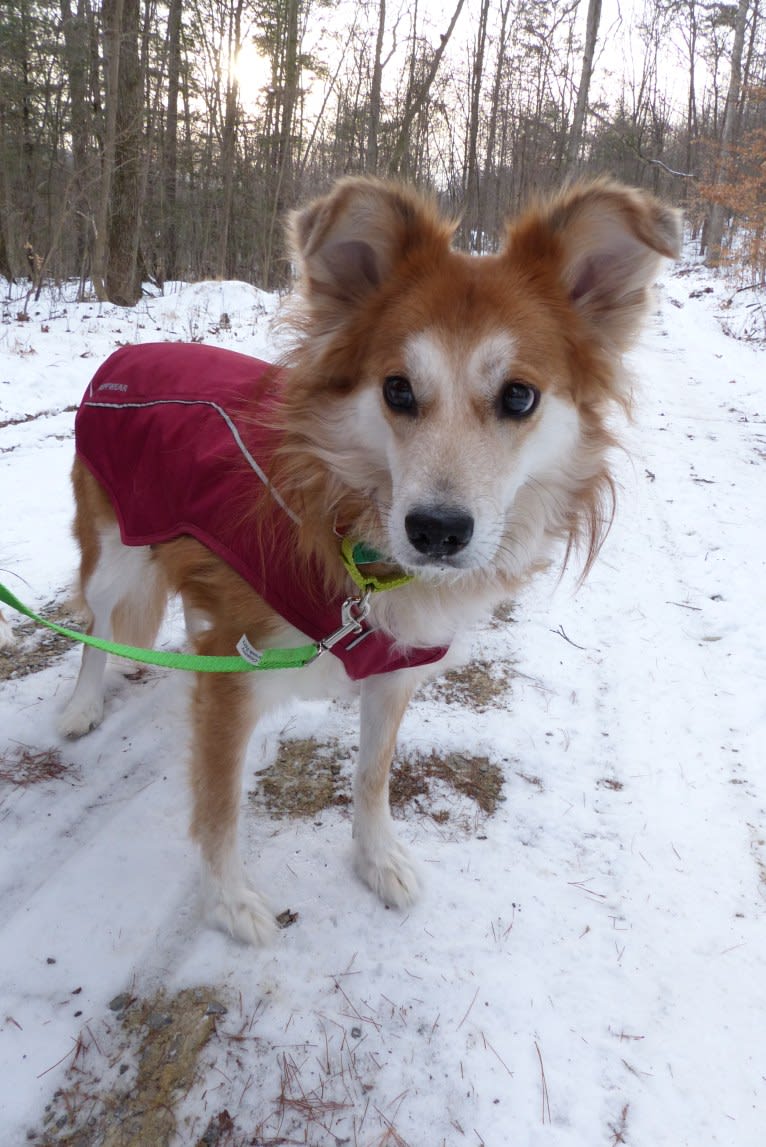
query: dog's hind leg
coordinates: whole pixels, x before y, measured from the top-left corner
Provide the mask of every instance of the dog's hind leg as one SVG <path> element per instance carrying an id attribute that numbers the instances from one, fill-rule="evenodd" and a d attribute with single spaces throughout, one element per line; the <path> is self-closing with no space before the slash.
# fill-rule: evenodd
<path id="1" fill-rule="evenodd" d="M 113 638 L 135 645 L 149 645 L 153 642 L 165 608 L 167 593 L 161 571 L 156 567 L 149 547 L 127 547 L 122 544 L 116 524 L 98 528 L 95 561 L 93 546 L 83 553 L 81 576 L 81 592 L 90 617 L 87 633 L 108 641 Z M 103 715 L 104 692 L 103 679 L 107 656 L 105 651 L 85 645 L 78 680 L 72 697 L 59 718 L 58 727 L 61 734 L 70 737 L 81 736 L 100 723 Z"/>
<path id="2" fill-rule="evenodd" d="M 392 673 L 375 675 L 361 682 L 361 727 L 359 757 L 354 782 L 354 863 L 358 876 L 388 905 L 404 908 L 417 898 L 421 882 L 414 861 L 395 835 L 389 806 L 389 772 L 399 726 L 414 689 L 426 675 L 411 669 Z"/>

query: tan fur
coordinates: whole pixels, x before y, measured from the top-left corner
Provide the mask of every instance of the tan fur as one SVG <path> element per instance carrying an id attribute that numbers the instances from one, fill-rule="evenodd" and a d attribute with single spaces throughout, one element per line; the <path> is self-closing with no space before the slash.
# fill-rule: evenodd
<path id="1" fill-rule="evenodd" d="M 454 226 L 426 199 L 407 189 L 371 180 L 352 178 L 292 217 L 291 234 L 300 287 L 286 321 L 294 342 L 284 364 L 289 376 L 278 422 L 282 439 L 269 477 L 302 521 L 293 538 L 296 551 L 319 562 L 328 592 L 354 592 L 338 558 L 339 534 L 364 540 L 390 559 L 417 574 L 409 585 L 374 598 L 372 621 L 404 645 L 446 645 L 473 619 L 507 597 L 547 562 L 551 543 L 581 550 L 586 573 L 612 520 L 615 496 L 607 456 L 615 443 L 606 419 L 615 405 L 628 409 L 631 396 L 621 377 L 621 354 L 636 335 L 659 259 L 675 255 L 680 237 L 677 216 L 654 199 L 606 180 L 574 187 L 510 223 L 500 252 L 478 259 L 451 249 Z M 231 654 L 242 632 L 257 645 L 296 644 L 300 638 L 223 562 L 190 537 L 130 552 L 121 547 L 109 498 L 78 461 L 73 472 L 83 595 L 91 613 L 91 628 L 139 643 L 154 640 L 169 594 L 181 594 L 195 647 L 200 653 Z M 275 925 L 266 901 L 248 885 L 235 846 L 242 770 L 247 741 L 256 720 L 289 694 L 314 695 L 342 687 L 342 672 L 331 654 L 306 669 L 244 676 L 199 675 L 192 698 L 192 830 L 206 865 L 212 918 L 243 940 L 268 939 Z M 388 774 L 400 722 L 414 688 L 430 671 L 409 669 L 367 678 L 361 685 L 361 739 L 355 787 L 354 842 L 356 870 L 387 904 L 411 903 L 419 884 L 415 866 L 395 837 L 388 807 Z M 101 720 L 103 655 L 86 650 L 78 686 L 60 724 L 67 735 L 79 735 Z M 455 520 L 470 520 L 472 535 L 457 542 L 447 528 L 437 542 L 419 533 L 412 521 L 425 513 L 429 526 L 446 508 Z M 509 417 L 503 402 L 509 384 L 536 391 L 539 401 L 528 418 Z M 384 382 L 403 377 L 418 401 L 410 414 L 389 405 Z M 267 532 L 268 517 L 255 523 Z"/>

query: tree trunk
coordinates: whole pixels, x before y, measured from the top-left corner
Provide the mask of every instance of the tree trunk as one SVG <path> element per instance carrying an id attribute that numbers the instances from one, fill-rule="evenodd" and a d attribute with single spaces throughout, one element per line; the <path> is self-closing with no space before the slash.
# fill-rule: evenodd
<path id="1" fill-rule="evenodd" d="M 366 169 L 373 174 L 377 172 L 378 158 L 379 132 L 381 113 L 382 71 L 382 52 L 385 29 L 386 11 L 386 5 L 385 0 L 379 0 L 379 16 L 370 92 L 369 117 L 367 146 Z"/>
<path id="2" fill-rule="evenodd" d="M 425 104 L 443 56 L 463 7 L 466 0 L 458 0 L 457 4 L 446 32 L 440 36 L 440 43 L 434 54 L 430 67 L 423 81 L 415 91 L 411 91 L 389 164 L 389 174 L 394 175 L 398 173 L 409 142 L 410 132 L 416 117 Z"/>
<path id="3" fill-rule="evenodd" d="M 479 23 L 470 80 L 470 107 L 463 183 L 464 187 L 464 219 L 462 227 L 463 241 L 467 248 L 481 253 L 483 248 L 481 226 L 480 195 L 480 174 L 478 152 L 478 145 L 485 52 L 487 37 L 487 25 L 490 0 L 482 0 L 479 16 Z"/>
<path id="4" fill-rule="evenodd" d="M 25 185 L 29 193 L 35 186 L 35 149 L 33 115 L 34 94 L 32 70 L 29 52 L 31 38 L 29 26 L 29 12 L 25 4 L 21 8 L 21 37 L 19 45 L 20 52 L 21 88 L 20 94 L 21 114 L 21 138 L 22 168 Z M 32 195 L 28 193 L 22 200 L 21 210 L 23 242 L 28 246 L 34 243 L 34 215 L 35 203 Z"/>
<path id="5" fill-rule="evenodd" d="M 747 17 L 750 0 L 739 0 L 735 22 L 735 27 L 731 58 L 730 75 L 714 183 L 714 188 L 727 181 L 727 162 L 736 141 L 736 131 L 741 84 L 742 63 Z M 706 266 L 715 267 L 720 264 L 726 209 L 722 202 L 714 202 L 709 214 L 706 232 Z"/>
<path id="6" fill-rule="evenodd" d="M 12 238 L 11 222 L 13 206 L 13 198 L 10 183 L 9 163 L 3 161 L 5 156 L 9 154 L 10 145 L 7 139 L 6 116 L 4 100 L 0 97 L 0 274 L 11 282 L 16 281 L 9 248 Z"/>
<path id="7" fill-rule="evenodd" d="M 573 173 L 578 166 L 583 140 L 588 104 L 590 84 L 593 70 L 593 63 L 598 34 L 601 12 L 602 0 L 589 0 L 586 22 L 586 33 L 581 73 L 571 131 L 569 136 L 566 159 L 566 168 L 568 173 Z"/>
<path id="8" fill-rule="evenodd" d="M 285 282 L 288 268 L 280 262 L 281 250 L 278 238 L 277 227 L 287 207 L 293 203 L 293 188 L 294 142 L 293 137 L 295 113 L 298 102 L 300 75 L 300 19 L 302 0 L 286 0 L 284 43 L 277 48 L 281 58 L 281 82 L 280 105 L 277 109 L 275 162 L 276 178 L 268 228 L 263 270 L 264 287 L 270 290 Z"/>
<path id="9" fill-rule="evenodd" d="M 95 229 L 92 275 L 94 289 L 100 301 L 108 301 L 106 282 L 107 269 L 109 213 L 115 157 L 121 31 L 123 15 L 123 0 L 104 0 L 102 11 L 105 73 L 104 78 L 104 128 L 102 145 L 100 190 Z"/>
<path id="10" fill-rule="evenodd" d="M 138 251 L 141 214 L 141 149 L 143 114 L 142 80 L 138 52 L 139 0 L 105 0 L 103 8 L 105 75 L 105 119 L 100 196 L 96 222 L 93 264 L 93 282 L 98 298 L 127 306 L 135 304 L 141 296 L 141 285 L 138 267 Z"/>
<path id="11" fill-rule="evenodd" d="M 116 128 L 114 157 L 115 163 L 112 179 L 108 231 L 108 254 L 106 274 L 106 291 L 111 302 L 125 306 L 133 306 L 141 298 L 141 281 L 138 262 L 140 225 L 142 216 L 143 182 L 142 151 L 144 107 L 142 73 L 139 56 L 139 30 L 140 0 L 123 0 L 123 17 L 119 49 Z"/>
<path id="12" fill-rule="evenodd" d="M 90 211 L 88 192 L 88 121 L 89 117 L 88 86 L 88 39 L 91 14 L 87 0 L 78 0 L 76 14 L 72 10 L 71 0 L 61 0 L 62 28 L 64 39 L 67 74 L 69 81 L 69 98 L 73 169 L 71 205 L 74 216 L 74 227 L 76 238 L 76 254 L 78 269 L 83 266 L 90 233 L 89 219 Z"/>
<path id="13" fill-rule="evenodd" d="M 498 228 L 500 200 L 497 176 L 498 165 L 496 156 L 498 133 L 498 119 L 501 106 L 501 93 L 507 43 L 507 23 L 512 0 L 505 0 L 501 5 L 500 31 L 497 40 L 497 54 L 493 81 L 489 123 L 487 135 L 483 182 L 485 187 L 483 227 L 494 234 Z M 491 178 L 492 180 L 491 219 L 487 201 L 487 190 Z"/>
<path id="14" fill-rule="evenodd" d="M 217 273 L 219 278 L 226 278 L 229 272 L 229 237 L 232 213 L 238 115 L 239 111 L 239 88 L 236 70 L 236 63 L 241 47 L 241 23 L 243 0 L 237 0 L 231 15 L 228 50 L 229 60 L 221 157 L 223 181 L 223 189 L 217 263 Z"/>
<path id="15" fill-rule="evenodd" d="M 162 275 L 164 279 L 174 280 L 178 278 L 177 186 L 178 150 L 178 115 L 180 68 L 180 31 L 183 0 L 169 0 L 167 33 L 168 41 L 168 96 L 165 129 L 164 166 L 163 180 L 164 186 L 164 217 L 165 227 Z"/>
<path id="16" fill-rule="evenodd" d="M 689 50 L 689 84 L 688 89 L 687 112 L 686 172 L 692 174 L 696 168 L 698 144 L 698 120 L 696 98 L 696 74 L 697 36 L 698 32 L 696 7 L 695 0 L 689 0 L 688 10 L 689 16 L 688 44 Z M 684 199 L 688 201 L 688 183 L 684 191 Z"/>

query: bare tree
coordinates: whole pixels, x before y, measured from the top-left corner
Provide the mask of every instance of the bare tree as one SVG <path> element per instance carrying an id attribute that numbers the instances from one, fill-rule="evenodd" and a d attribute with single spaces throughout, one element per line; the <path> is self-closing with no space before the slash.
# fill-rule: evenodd
<path id="1" fill-rule="evenodd" d="M 382 56 L 385 31 L 386 11 L 386 5 L 385 0 L 379 0 L 378 24 L 374 52 L 370 91 L 369 110 L 369 122 L 367 144 L 367 168 L 372 172 L 376 172 L 378 165 L 378 142 L 381 114 L 381 106 L 383 63 Z"/>
<path id="2" fill-rule="evenodd" d="M 64 39 L 66 66 L 68 76 L 73 168 L 71 203 L 74 217 L 73 221 L 76 240 L 76 258 L 82 276 L 84 270 L 90 235 L 89 177 L 92 167 L 89 155 L 89 130 L 88 70 L 89 56 L 88 47 L 89 29 L 92 19 L 89 0 L 77 0 L 77 9 L 73 10 L 71 0 L 61 0 L 62 31 Z"/>
<path id="3" fill-rule="evenodd" d="M 133 305 L 141 296 L 141 278 L 138 259 L 142 201 L 143 78 L 138 49 L 140 0 L 104 0 L 103 12 L 104 32 L 106 126 L 104 134 L 100 196 L 96 226 L 93 265 L 94 287 L 99 297 L 126 306 Z"/>
<path id="4" fill-rule="evenodd" d="M 219 235 L 217 259 L 217 275 L 225 278 L 229 270 L 229 236 L 233 199 L 237 132 L 239 108 L 239 84 L 237 64 L 242 44 L 241 24 L 244 0 L 233 0 L 228 12 L 228 38 L 227 45 L 225 107 L 221 148 L 221 160 L 223 183 L 219 224 Z"/>
<path id="5" fill-rule="evenodd" d="M 294 126 L 299 97 L 301 70 L 300 50 L 305 0 L 285 0 L 279 6 L 281 10 L 275 23 L 276 35 L 273 45 L 273 65 L 276 94 L 274 110 L 275 115 L 271 154 L 272 182 L 269 216 L 266 223 L 266 243 L 263 260 L 262 276 L 265 286 L 274 287 L 284 282 L 287 268 L 281 261 L 281 234 L 278 230 L 278 225 L 292 199 L 292 179 L 295 156 Z"/>
<path id="6" fill-rule="evenodd" d="M 433 54 L 430 65 L 420 83 L 412 85 L 389 162 L 389 174 L 395 175 L 399 172 L 409 142 L 411 130 L 416 117 L 425 105 L 442 59 L 466 0 L 458 0 L 446 32 L 441 34 L 439 46 Z"/>
<path id="7" fill-rule="evenodd" d="M 734 27 L 734 36 L 730 60 L 730 74 L 715 177 L 714 186 L 724 183 L 727 178 L 727 161 L 734 146 L 740 98 L 743 51 L 750 0 L 739 0 Z M 717 266 L 720 262 L 726 211 L 721 199 L 714 199 L 709 215 L 706 236 L 706 262 L 708 266 Z"/>
<path id="8" fill-rule="evenodd" d="M 178 115 L 180 88 L 181 54 L 180 37 L 183 0 L 169 0 L 167 34 L 168 56 L 167 103 L 165 124 L 163 185 L 164 189 L 164 239 L 162 261 L 162 277 L 172 279 L 178 278 L 178 207 L 177 203 L 178 181 Z"/>
<path id="9" fill-rule="evenodd" d="M 116 158 L 116 144 L 120 63 L 119 59 L 124 0 L 105 0 L 102 13 L 103 28 L 105 77 L 105 119 L 102 144 L 101 165 L 101 175 L 97 213 L 94 226 L 95 232 L 92 266 L 92 276 L 94 288 L 99 300 L 108 301 L 106 281 L 107 272 L 109 219 L 113 177 Z"/>
<path id="10" fill-rule="evenodd" d="M 564 171 L 587 165 L 686 199 L 689 215 L 700 219 L 715 199 L 718 217 L 731 218 L 752 247 L 764 234 L 758 200 L 766 86 L 766 25 L 763 0 L 646 0 L 637 30 L 643 43 L 625 57 L 623 80 L 593 104 L 594 65 L 604 34 L 595 0 L 473 0 L 472 25 L 467 27 L 465 0 L 453 0 L 443 16 L 445 32 L 433 42 L 425 33 L 423 0 L 405 6 L 361 0 L 348 21 L 336 0 L 4 0 L 0 7 L 0 272 L 7 276 L 79 276 L 86 291 L 88 266 L 98 295 L 129 302 L 139 297 L 141 270 L 156 277 L 237 276 L 271 288 L 288 280 L 280 222 L 299 197 L 323 190 L 332 178 L 347 171 L 384 171 L 429 185 L 463 210 L 463 239 L 492 248 L 503 216 L 532 193 L 558 184 Z M 685 36 L 683 106 L 676 112 L 668 82 L 667 27 L 672 18 Z M 254 45 L 269 66 L 257 85 L 232 63 L 238 49 Z M 409 21 L 406 46 L 397 32 Z M 699 177 L 679 183 L 678 172 Z"/>
<path id="11" fill-rule="evenodd" d="M 478 147 L 481 113 L 481 100 L 487 39 L 487 29 L 490 0 L 481 0 L 481 4 L 470 77 L 470 105 L 464 169 L 464 212 L 462 229 L 464 242 L 470 246 L 475 244 L 478 250 L 482 249 L 481 235 L 480 180 L 480 169 Z"/>
<path id="12" fill-rule="evenodd" d="M 598 36 L 602 4 L 602 0 L 589 0 L 586 21 L 586 32 L 580 79 L 572 123 L 568 140 L 566 158 L 566 170 L 571 173 L 576 169 L 581 151 L 589 98 L 590 86 L 593 70 L 595 50 Z"/>
<path id="13" fill-rule="evenodd" d="M 496 41 L 496 55 L 491 97 L 484 166 L 483 180 L 485 187 L 483 226 L 491 233 L 495 233 L 499 223 L 500 209 L 500 199 L 498 187 L 496 146 L 498 139 L 498 121 L 502 102 L 501 95 L 506 58 L 509 14 L 513 0 L 501 0 L 500 13 L 500 26 Z M 492 181 L 492 193 L 490 198 L 488 187 Z"/>

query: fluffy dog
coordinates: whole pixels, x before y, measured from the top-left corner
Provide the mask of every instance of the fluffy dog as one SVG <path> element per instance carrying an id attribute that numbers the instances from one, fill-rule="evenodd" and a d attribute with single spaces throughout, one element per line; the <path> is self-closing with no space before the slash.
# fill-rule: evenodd
<path id="1" fill-rule="evenodd" d="M 475 258 L 452 249 L 454 228 L 429 201 L 400 185 L 350 178 L 293 216 L 290 237 L 300 280 L 289 318 L 294 344 L 277 370 L 222 350 L 177 346 L 124 348 L 97 373 L 78 416 L 75 532 L 82 550 L 81 585 L 94 633 L 141 645 L 153 642 L 170 594 L 181 594 L 194 646 L 204 654 L 232 655 L 244 634 L 252 648 L 288 648 L 334 636 L 329 649 L 306 666 L 260 672 L 198 675 L 191 703 L 193 830 L 204 860 L 211 918 L 242 940 L 262 943 L 276 926 L 266 900 L 247 880 L 236 845 L 241 776 L 246 746 L 256 720 L 287 697 L 335 694 L 360 681 L 361 737 L 354 787 L 354 854 L 357 873 L 388 905 L 405 906 L 418 894 L 417 868 L 395 835 L 388 803 L 389 769 L 400 721 L 415 687 L 448 664 L 454 638 L 548 562 L 553 544 L 582 548 L 587 572 L 611 520 L 614 498 L 607 457 L 614 442 L 605 422 L 612 408 L 630 403 L 620 358 L 637 333 L 660 260 L 678 254 L 681 227 L 676 213 L 650 196 L 604 180 L 576 186 L 509 223 L 499 253 Z M 104 653 L 86 647 L 77 687 L 60 721 L 65 735 L 81 735 L 102 720 Z M 341 560 L 341 541 L 364 546 L 350 562 Z"/>

